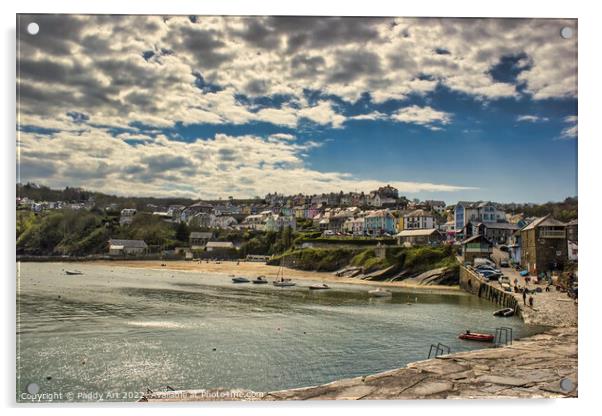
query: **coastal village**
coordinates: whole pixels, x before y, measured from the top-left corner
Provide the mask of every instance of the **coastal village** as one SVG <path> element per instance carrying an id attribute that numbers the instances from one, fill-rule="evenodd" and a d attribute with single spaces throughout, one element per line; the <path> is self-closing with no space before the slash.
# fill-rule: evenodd
<path id="1" fill-rule="evenodd" d="M 527 216 L 530 206 L 482 201 L 459 201 L 452 205 L 436 200 L 410 200 L 400 195 L 394 187 L 387 185 L 368 193 L 339 193 L 289 196 L 273 194 L 251 200 L 199 201 L 186 205 L 167 205 L 122 206 L 112 203 L 100 210 L 116 212 L 114 220 L 119 229 L 131 228 L 143 217 L 187 231 L 187 243 L 170 249 L 150 244 L 143 239 L 107 238 L 102 256 L 93 258 L 120 260 L 127 267 L 154 267 L 167 260 L 190 260 L 190 267 L 214 266 L 214 271 L 239 269 L 243 275 L 248 266 L 269 261 L 277 256 L 314 251 L 335 252 L 353 247 L 354 259 L 369 254 L 386 258 L 389 252 L 400 253 L 412 250 L 426 250 L 420 262 L 437 253 L 450 253 L 457 272 L 451 284 L 478 297 L 486 299 L 520 317 L 527 324 L 551 329 L 532 337 L 500 341 L 501 334 L 491 335 L 496 348 L 466 352 L 436 353 L 435 357 L 386 372 L 336 381 L 326 384 L 282 391 L 261 392 L 237 389 L 177 390 L 147 392 L 139 401 L 157 402 L 212 400 L 259 400 L 362 399 L 577 397 L 577 306 L 578 218 L 562 221 L 550 213 L 540 216 Z M 357 268 L 344 267 L 334 273 L 319 273 L 304 278 L 321 278 L 328 282 L 359 283 L 391 287 L 411 281 L 420 285 L 430 280 L 407 279 L 400 283 L 394 278 L 365 274 Z M 294 244 L 273 253 L 244 253 L 238 241 L 231 237 L 242 233 L 297 236 Z M 36 216 L 59 210 L 82 213 L 99 209 L 97 201 L 59 202 L 32 201 L 22 198 L 17 200 L 18 209 Z M 160 265 L 175 270 L 190 270 L 177 263 Z M 404 269 L 396 277 L 404 276 L 408 266 L 405 259 L 397 265 Z M 489 273 L 499 267 L 502 271 L 493 281 Z M 369 292 L 392 293 L 380 287 Z M 308 287 L 329 288 L 325 283 Z M 294 262 L 285 266 L 298 269 Z M 432 269 L 420 275 L 432 275 Z"/>
<path id="2" fill-rule="evenodd" d="M 271 192 L 261 199 L 200 201 L 187 205 L 159 206 L 151 203 L 141 208 L 122 207 L 114 202 L 102 208 L 107 211 L 118 212 L 119 227 L 128 227 L 138 216 L 151 216 L 174 225 L 185 224 L 189 230 L 187 243 L 169 250 L 151 245 L 149 241 L 109 238 L 106 245 L 106 254 L 112 257 L 135 258 L 159 254 L 164 258 L 238 258 L 239 243 L 217 237 L 220 232 L 253 232 L 274 233 L 283 231 L 311 233 L 313 239 L 305 239 L 300 248 L 310 248 L 327 242 L 330 248 L 363 240 L 365 246 L 394 245 L 407 247 L 453 245 L 466 263 L 471 263 L 474 258 L 491 258 L 493 254 L 503 252 L 511 265 L 519 265 L 535 276 L 562 270 L 569 264 L 576 264 L 578 260 L 578 223 L 576 218 L 565 223 L 548 215 L 541 217 L 528 217 L 517 211 L 522 207 L 517 204 L 500 204 L 488 201 L 469 202 L 461 201 L 449 206 L 443 201 L 410 199 L 400 195 L 398 190 L 389 184 L 367 193 L 357 192 L 310 195 L 299 194 L 288 196 Z M 90 210 L 97 205 L 93 198 L 83 201 L 34 201 L 25 197 L 17 199 L 17 207 L 38 214 L 54 210 Z M 245 254 L 246 259 L 265 260 L 269 253 Z"/>

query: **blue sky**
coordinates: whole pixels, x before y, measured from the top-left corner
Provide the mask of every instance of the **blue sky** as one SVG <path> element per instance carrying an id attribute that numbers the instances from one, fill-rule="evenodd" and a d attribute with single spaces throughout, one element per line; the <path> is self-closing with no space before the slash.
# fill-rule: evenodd
<path id="1" fill-rule="evenodd" d="M 364 19 L 200 18 L 112 17 L 96 21 L 97 32 L 84 25 L 91 17 L 49 16 L 42 28 L 58 23 L 71 28 L 69 38 L 51 32 L 37 39 L 20 32 L 19 110 L 20 178 L 54 186 L 80 186 L 118 194 L 179 195 L 200 198 L 256 196 L 271 192 L 369 191 L 380 184 L 392 183 L 407 197 L 424 199 L 535 202 L 563 199 L 577 194 L 577 144 L 576 39 L 563 39 L 557 34 L 562 26 L 576 26 L 573 20 L 467 19 Z M 497 33 L 511 27 L 513 36 L 499 37 Z M 39 17 L 21 16 L 26 21 Z"/>

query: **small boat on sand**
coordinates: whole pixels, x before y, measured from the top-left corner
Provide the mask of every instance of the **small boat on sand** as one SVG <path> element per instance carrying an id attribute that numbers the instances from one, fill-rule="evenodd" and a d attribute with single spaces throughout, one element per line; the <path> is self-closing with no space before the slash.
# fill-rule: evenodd
<path id="1" fill-rule="evenodd" d="M 291 281 L 290 279 L 283 279 L 279 280 L 273 281 L 273 285 L 277 287 L 291 287 L 296 285 L 296 283 Z"/>
<path id="2" fill-rule="evenodd" d="M 309 288 L 311 290 L 321 290 L 330 289 L 330 288 L 327 284 L 323 283 L 324 284 L 318 284 L 310 285 Z"/>
<path id="3" fill-rule="evenodd" d="M 368 293 L 372 296 L 375 297 L 388 297 L 392 296 L 392 292 L 388 290 L 381 288 L 377 288 L 377 289 L 369 291 Z"/>
<path id="4" fill-rule="evenodd" d="M 290 278 L 284 278 L 284 270 L 282 265 L 282 261 L 281 261 L 279 270 L 278 271 L 277 276 L 277 280 L 273 281 L 273 285 L 276 287 L 291 287 L 296 285 L 295 281 L 294 283 Z"/>
<path id="5" fill-rule="evenodd" d="M 73 271 L 66 270 L 65 273 L 67 275 L 82 275 L 84 274 L 80 271 L 75 270 Z"/>
<path id="6" fill-rule="evenodd" d="M 251 282 L 254 284 L 267 284 L 268 282 L 265 276 L 260 276 L 258 277 Z"/>
<path id="7" fill-rule="evenodd" d="M 234 277 L 236 278 L 232 278 L 232 282 L 235 283 L 249 283 L 250 281 L 250 280 L 244 277 Z"/>
<path id="8" fill-rule="evenodd" d="M 464 340 L 476 341 L 485 342 L 491 342 L 493 341 L 495 337 L 491 334 L 479 333 L 475 333 L 468 331 L 464 333 L 459 335 L 458 338 Z"/>
<path id="9" fill-rule="evenodd" d="M 514 309 L 510 308 L 503 308 L 505 309 L 501 309 L 494 312 L 493 315 L 497 317 L 510 317 L 514 315 Z"/>

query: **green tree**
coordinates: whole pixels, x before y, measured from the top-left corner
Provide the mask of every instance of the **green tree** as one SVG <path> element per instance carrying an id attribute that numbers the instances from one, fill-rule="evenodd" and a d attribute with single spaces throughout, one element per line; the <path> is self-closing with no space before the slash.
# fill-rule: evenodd
<path id="1" fill-rule="evenodd" d="M 180 222 L 176 227 L 175 236 L 176 240 L 180 241 L 181 242 L 188 242 L 190 233 L 190 230 L 188 226 L 185 222 Z"/>

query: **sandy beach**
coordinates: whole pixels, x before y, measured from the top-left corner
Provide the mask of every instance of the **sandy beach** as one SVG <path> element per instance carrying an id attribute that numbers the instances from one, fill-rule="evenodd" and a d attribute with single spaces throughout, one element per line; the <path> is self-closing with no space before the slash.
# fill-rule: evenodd
<path id="1" fill-rule="evenodd" d="M 154 260 L 150 261 L 142 260 L 113 260 L 111 261 L 96 261 L 95 264 L 109 264 L 113 266 L 161 270 L 173 270 L 192 273 L 196 272 L 217 273 L 254 278 L 261 275 L 265 276 L 270 280 L 276 278 L 280 266 L 273 266 L 258 262 L 242 262 L 238 263 L 233 261 L 210 262 L 186 261 L 162 261 Z M 322 272 L 306 271 L 284 268 L 284 277 L 302 280 L 375 286 L 395 287 L 423 291 L 459 291 L 459 286 L 425 285 L 419 285 L 400 282 L 379 282 L 369 281 L 353 278 L 338 277 L 329 272 Z"/>

